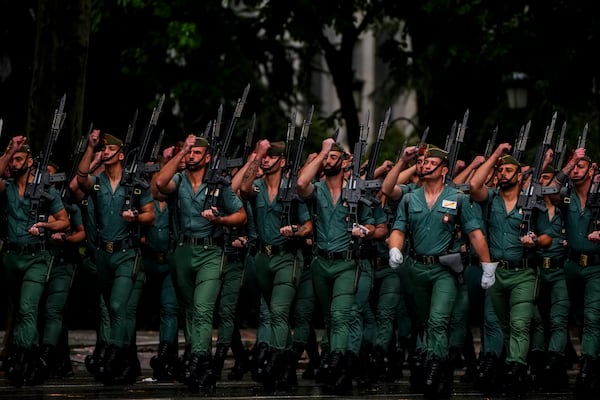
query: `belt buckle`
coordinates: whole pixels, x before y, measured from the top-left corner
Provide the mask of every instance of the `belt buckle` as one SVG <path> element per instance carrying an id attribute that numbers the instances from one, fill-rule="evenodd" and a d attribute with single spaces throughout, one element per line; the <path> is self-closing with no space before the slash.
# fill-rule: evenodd
<path id="1" fill-rule="evenodd" d="M 157 261 L 160 263 L 164 263 L 166 258 L 164 253 L 158 253 L 157 256 Z"/>
<path id="2" fill-rule="evenodd" d="M 542 265 L 544 269 L 549 269 L 551 266 L 551 261 L 550 257 L 543 257 L 543 260 Z"/>
<path id="3" fill-rule="evenodd" d="M 499 260 L 499 266 L 504 269 L 508 269 L 510 265 L 506 260 Z"/>
<path id="4" fill-rule="evenodd" d="M 426 264 L 434 264 L 435 262 L 435 257 L 433 256 L 423 256 L 423 262 Z"/>
<path id="5" fill-rule="evenodd" d="M 579 259 L 579 265 L 583 267 L 586 267 L 588 264 L 588 255 L 584 254 L 580 254 Z"/>
<path id="6" fill-rule="evenodd" d="M 105 242 L 105 251 L 109 253 L 113 253 L 114 251 L 114 242 L 112 241 L 108 241 L 110 242 Z"/>
<path id="7" fill-rule="evenodd" d="M 268 244 L 263 247 L 264 252 L 267 256 L 271 256 L 273 254 L 273 250 L 272 245 Z"/>

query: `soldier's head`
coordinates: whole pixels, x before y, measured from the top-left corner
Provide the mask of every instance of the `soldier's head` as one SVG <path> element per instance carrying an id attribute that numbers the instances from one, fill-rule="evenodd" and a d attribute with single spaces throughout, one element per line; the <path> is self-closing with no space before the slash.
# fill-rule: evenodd
<path id="1" fill-rule="evenodd" d="M 272 142 L 267 152 L 261 161 L 261 168 L 265 175 L 269 175 L 279 171 L 285 167 L 286 161 L 285 155 L 286 149 L 286 143 L 282 141 Z"/>
<path id="2" fill-rule="evenodd" d="M 124 144 L 122 140 L 110 134 L 104 133 L 102 140 L 103 147 L 102 148 L 102 159 L 103 163 L 107 166 L 113 165 L 122 162 L 124 158 L 123 149 Z"/>
<path id="3" fill-rule="evenodd" d="M 345 166 L 347 158 L 347 154 L 344 149 L 338 142 L 334 143 L 329 151 L 327 156 L 323 162 L 323 172 L 325 176 L 335 176 L 339 174 Z"/>
<path id="4" fill-rule="evenodd" d="M 518 160 L 517 160 L 512 156 L 508 154 L 498 158 L 496 164 L 496 169 L 497 185 L 500 189 L 505 190 L 509 189 L 520 183 L 522 178 L 521 167 L 522 167 Z"/>
<path id="5" fill-rule="evenodd" d="M 23 144 L 19 150 L 14 153 L 9 162 L 9 173 L 12 178 L 17 178 L 22 176 L 33 168 L 34 161 L 31 155 L 31 149 L 29 145 Z"/>
<path id="6" fill-rule="evenodd" d="M 448 152 L 438 147 L 431 144 L 424 144 L 419 150 L 419 156 L 417 162 L 421 164 L 417 168 L 417 172 L 419 179 L 432 180 L 436 180 L 446 175 L 448 171 Z"/>
<path id="7" fill-rule="evenodd" d="M 197 136 L 192 146 L 190 152 L 186 156 L 186 169 L 189 171 L 197 171 L 201 169 L 206 167 L 210 161 L 211 157 L 210 152 L 210 143 L 206 138 Z"/>
<path id="8" fill-rule="evenodd" d="M 587 184 L 589 178 L 590 180 L 594 173 L 593 163 L 591 159 L 588 155 L 586 155 L 580 159 L 576 162 L 575 166 L 570 173 L 570 177 L 574 185 L 583 184 Z"/>

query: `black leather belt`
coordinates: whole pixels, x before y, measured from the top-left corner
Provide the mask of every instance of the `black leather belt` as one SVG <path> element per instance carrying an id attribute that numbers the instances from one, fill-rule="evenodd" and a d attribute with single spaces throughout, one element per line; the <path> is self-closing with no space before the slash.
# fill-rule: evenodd
<path id="1" fill-rule="evenodd" d="M 329 260 L 339 260 L 350 259 L 351 257 L 351 252 L 346 251 L 340 252 L 333 252 L 320 249 L 318 249 L 317 252 L 318 255 Z"/>
<path id="2" fill-rule="evenodd" d="M 151 251 L 150 254 L 151 254 L 151 258 L 155 261 L 162 264 L 166 263 L 167 253 L 165 252 L 161 252 Z"/>
<path id="3" fill-rule="evenodd" d="M 258 250 L 268 256 L 275 255 L 285 252 L 294 252 L 296 248 L 290 243 L 279 245 L 273 245 L 269 244 L 261 243 Z"/>
<path id="4" fill-rule="evenodd" d="M 189 236 L 191 235 L 180 235 L 179 239 L 179 243 L 186 244 L 193 246 L 210 246 L 215 245 L 217 244 L 216 240 L 213 239 L 213 237 L 202 237 L 204 238 Z"/>
<path id="5" fill-rule="evenodd" d="M 19 244 L 8 242 L 3 245 L 3 249 L 16 252 L 25 253 L 36 253 L 40 251 L 44 251 L 46 248 L 45 243 L 23 244 Z"/>
<path id="6" fill-rule="evenodd" d="M 439 256 L 418 255 L 417 255 L 414 256 L 415 261 L 420 263 L 427 264 L 435 264 L 439 263 Z"/>
<path id="7" fill-rule="evenodd" d="M 99 249 L 100 249 L 108 253 L 112 253 L 117 252 L 123 249 L 127 249 L 131 247 L 130 244 L 129 240 L 125 239 L 124 240 L 112 241 L 107 241 L 99 240 L 99 246 L 98 244 Z"/>
<path id="8" fill-rule="evenodd" d="M 569 259 L 581 266 L 584 267 L 591 265 L 600 265 L 600 254 L 596 253 L 586 253 L 576 252 L 571 250 L 568 255 Z"/>
<path id="9" fill-rule="evenodd" d="M 379 270 L 389 267 L 389 258 L 385 257 L 375 257 L 374 262 L 376 270 Z"/>
<path id="10" fill-rule="evenodd" d="M 519 261 L 499 260 L 497 259 L 493 262 L 498 262 L 498 268 L 509 270 L 523 270 L 535 266 L 535 260 L 523 259 Z"/>

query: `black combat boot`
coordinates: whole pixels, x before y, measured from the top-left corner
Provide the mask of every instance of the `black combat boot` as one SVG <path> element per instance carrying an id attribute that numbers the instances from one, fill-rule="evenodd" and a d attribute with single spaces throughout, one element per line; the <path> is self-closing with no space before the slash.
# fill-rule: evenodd
<path id="1" fill-rule="evenodd" d="M 270 361 L 271 353 L 269 346 L 266 343 L 262 342 L 257 345 L 253 361 L 252 379 L 256 382 L 262 383 L 266 377 L 266 370 Z"/>
<path id="2" fill-rule="evenodd" d="M 13 349 L 13 354 L 11 357 L 11 362 L 6 373 L 8 377 L 10 384 L 18 388 L 22 387 L 26 382 L 28 370 L 33 357 L 33 352 L 31 349 L 27 349 L 23 347 L 17 347 Z"/>
<path id="3" fill-rule="evenodd" d="M 289 390 L 298 386 L 297 371 L 298 364 L 304 352 L 304 344 L 300 343 L 294 343 L 291 349 L 286 351 L 287 355 L 286 357 L 287 361 L 287 365 L 286 365 L 282 375 L 281 382 L 278 386 L 285 390 Z"/>
<path id="4" fill-rule="evenodd" d="M 246 349 L 242 348 L 234 351 L 234 364 L 228 375 L 228 380 L 235 381 L 242 380 L 244 375 L 248 370 L 248 366 L 250 362 L 250 351 Z"/>
<path id="5" fill-rule="evenodd" d="M 590 356 L 582 355 L 579 373 L 576 378 L 575 392 L 577 396 L 584 397 L 588 397 L 594 395 L 595 389 L 598 384 L 597 382 L 599 378 L 597 360 L 593 360 Z"/>
<path id="6" fill-rule="evenodd" d="M 100 380 L 106 385 L 110 385 L 115 384 L 115 379 L 121 375 L 127 364 L 127 349 L 118 347 L 115 345 L 109 345 L 107 349 L 104 357 L 100 365 L 99 370 Z"/>
<path id="7" fill-rule="evenodd" d="M 496 382 L 496 373 L 500 363 L 498 357 L 493 353 L 484 353 L 481 357 L 480 355 L 479 365 L 477 374 L 475 378 L 475 388 L 479 390 L 485 394 L 489 394 L 492 392 Z"/>
<path id="8" fill-rule="evenodd" d="M 441 377 L 442 379 L 443 361 L 439 357 L 434 356 L 426 361 L 424 371 L 423 391 L 425 399 L 433 399 L 437 397 L 440 385 Z"/>
<path id="9" fill-rule="evenodd" d="M 424 392 L 424 385 L 426 361 L 426 353 L 421 351 L 415 351 L 410 361 L 410 375 L 409 380 L 411 391 L 418 392 Z"/>
<path id="10" fill-rule="evenodd" d="M 186 344 L 183 355 L 178 359 L 177 365 L 178 363 L 177 370 L 176 374 L 177 376 L 177 380 L 181 383 L 186 384 L 189 374 L 189 366 L 191 359 L 191 344 Z"/>
<path id="11" fill-rule="evenodd" d="M 222 344 L 217 344 L 214 355 L 213 360 L 213 364 L 212 371 L 217 381 L 221 379 L 221 375 L 226 357 L 229 349 L 229 346 Z"/>
<path id="12" fill-rule="evenodd" d="M 516 362 L 511 362 L 506 365 L 506 372 L 504 376 L 503 387 L 503 395 L 510 397 L 522 397 L 526 393 L 527 383 L 527 366 Z"/>
<path id="13" fill-rule="evenodd" d="M 308 357 L 308 362 L 302 375 L 302 378 L 306 380 L 315 379 L 320 363 L 321 357 L 319 353 L 319 347 L 316 339 L 316 335 L 313 328 L 311 330 L 307 342 L 305 346 L 305 350 Z"/>
<path id="14" fill-rule="evenodd" d="M 108 348 L 108 344 L 103 341 L 99 341 L 96 345 L 92 354 L 85 357 L 85 366 L 88 371 L 96 380 L 100 380 L 100 365 L 105 356 L 105 354 Z"/>
<path id="15" fill-rule="evenodd" d="M 136 378 L 141 375 L 141 367 L 138 356 L 137 349 L 137 345 L 132 345 L 124 349 L 123 348 L 124 360 L 123 367 L 114 378 L 114 384 L 133 384 L 136 382 Z"/>
<path id="16" fill-rule="evenodd" d="M 529 387 L 533 390 L 538 390 L 542 389 L 543 385 L 542 380 L 542 376 L 546 362 L 546 355 L 544 351 L 538 350 L 531 350 L 528 356 L 529 375 L 528 376 Z"/>
<path id="17" fill-rule="evenodd" d="M 31 363 L 31 366 L 27 372 L 26 383 L 32 385 L 36 385 L 41 384 L 49 377 L 54 366 L 55 361 L 56 347 L 48 344 L 43 344 L 39 350 L 37 360 Z"/>
<path id="18" fill-rule="evenodd" d="M 204 355 L 200 357 L 197 366 L 197 370 L 198 384 L 201 392 L 205 394 L 210 394 L 214 393 L 216 386 L 216 377 L 213 371 L 213 361 L 210 355 Z"/>
<path id="19" fill-rule="evenodd" d="M 564 391 L 568 386 L 568 379 L 566 358 L 563 354 L 555 352 L 549 352 L 547 360 L 541 375 L 541 381 L 542 389 L 546 391 L 550 391 L 554 392 L 559 391 Z"/>
<path id="20" fill-rule="evenodd" d="M 153 370 L 153 377 L 160 381 L 171 381 L 176 377 L 174 377 L 177 360 L 177 350 L 174 344 L 164 341 L 159 343 L 157 354 L 151 358 L 150 365 Z"/>

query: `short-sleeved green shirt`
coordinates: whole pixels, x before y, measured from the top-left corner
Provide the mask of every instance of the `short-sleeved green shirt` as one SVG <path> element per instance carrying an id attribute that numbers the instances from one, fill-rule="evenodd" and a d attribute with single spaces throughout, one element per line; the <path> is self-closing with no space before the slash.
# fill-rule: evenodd
<path id="1" fill-rule="evenodd" d="M 28 231 L 32 225 L 37 222 L 35 217 L 31 217 L 30 210 L 31 203 L 29 197 L 20 197 L 18 190 L 18 185 L 11 179 L 5 180 L 5 185 L 7 224 L 7 238 L 9 242 L 20 245 L 40 243 L 41 238 L 31 235 Z M 47 210 L 42 210 L 51 215 L 61 211 L 64 207 L 59 192 L 53 187 L 49 187 L 48 192 L 51 198 L 43 200 Z"/>
<path id="2" fill-rule="evenodd" d="M 255 225 L 259 239 L 263 242 L 274 245 L 282 245 L 288 239 L 280 234 L 280 229 L 282 226 L 282 221 L 283 203 L 277 200 L 277 197 L 270 203 L 267 187 L 263 179 L 254 180 L 254 189 L 256 196 L 252 198 L 253 208 L 256 220 L 261 222 Z M 294 200 L 291 209 L 292 214 L 290 217 L 293 224 L 302 224 L 309 220 L 310 216 L 307 205 L 302 200 Z"/>
<path id="3" fill-rule="evenodd" d="M 95 188 L 93 198 L 94 198 L 95 218 L 100 220 L 95 221 L 98 228 L 99 239 L 107 241 L 116 241 L 128 238 L 130 231 L 130 223 L 124 220 L 121 215 L 127 192 L 125 186 L 117 185 L 113 193 L 108 176 L 104 172 L 94 177 Z M 142 189 L 139 198 L 139 206 L 141 207 L 153 201 L 152 197 L 149 189 Z"/>
<path id="4" fill-rule="evenodd" d="M 178 188 L 171 196 L 177 196 L 177 221 L 179 225 L 177 230 L 180 234 L 189 235 L 195 237 L 212 237 L 215 230 L 215 225 L 202 216 L 201 214 L 208 206 L 207 196 L 208 186 L 203 182 L 195 193 L 193 190 L 192 185 L 185 171 L 176 174 L 173 178 Z M 222 186 L 219 190 L 217 205 L 225 215 L 233 214 L 242 208 L 243 204 L 239 197 L 232 191 L 230 186 Z"/>
<path id="5" fill-rule="evenodd" d="M 153 250 L 159 252 L 165 252 L 169 250 L 170 236 L 170 221 L 169 210 L 166 205 L 161 209 L 160 201 L 153 199 L 154 207 L 155 220 L 153 225 L 147 228 L 146 235 L 148 242 L 148 246 Z"/>
<path id="6" fill-rule="evenodd" d="M 557 207 L 555 209 L 555 213 L 552 219 L 550 221 L 548 210 L 539 213 L 538 218 L 538 225 L 543 231 L 547 232 L 552 239 L 552 242 L 550 246 L 545 248 L 539 249 L 539 253 L 545 257 L 558 258 L 565 257 L 567 248 L 563 245 L 566 238 L 566 233 L 564 225 L 564 220 L 561 208 Z"/>
<path id="7" fill-rule="evenodd" d="M 566 215 L 566 226 L 568 242 L 570 249 L 576 252 L 589 254 L 600 253 L 600 244 L 588 240 L 587 237 L 590 232 L 590 222 L 592 218 L 592 214 L 590 208 L 582 208 L 580 200 L 578 196 L 575 193 L 571 198 Z"/>
<path id="8" fill-rule="evenodd" d="M 338 199 L 337 203 L 333 204 L 330 192 L 325 183 L 321 181 L 314 183 L 314 193 L 309 197 L 314 204 L 316 219 L 314 222 L 316 226 L 316 240 L 318 248 L 325 251 L 336 252 L 348 251 L 352 239 L 347 220 L 349 210 L 347 206 L 343 204 L 342 198 Z M 361 224 L 374 224 L 374 220 L 372 210 L 361 202 L 358 206 L 358 222 Z"/>
<path id="9" fill-rule="evenodd" d="M 447 252 L 454 239 L 456 218 L 459 214 L 457 206 L 461 205 L 460 218 L 461 230 L 466 234 L 481 228 L 481 220 L 474 206 L 469 200 L 468 196 L 457 189 L 446 186 L 438 197 L 430 211 L 427 205 L 423 187 L 413 190 L 409 196 L 403 196 L 397 211 L 397 216 L 392 228 L 410 234 L 410 242 L 416 255 L 441 255 Z M 462 201 L 457 199 L 462 195 Z"/>
<path id="10" fill-rule="evenodd" d="M 508 213 L 503 200 L 498 189 L 488 189 L 488 196 L 487 200 L 481 203 L 482 208 L 486 214 L 486 221 L 488 232 L 487 238 L 490 252 L 492 259 L 503 260 L 514 262 L 518 262 L 525 258 L 529 258 L 528 250 L 523 245 L 520 240 L 521 234 L 521 225 L 523 218 L 522 214 L 516 206 Z M 537 218 L 537 209 L 534 209 L 534 215 L 531 217 L 534 225 L 533 231 L 538 235 L 547 233 L 539 224 L 539 218 Z"/>

